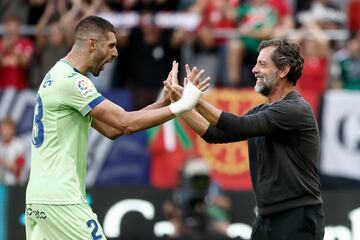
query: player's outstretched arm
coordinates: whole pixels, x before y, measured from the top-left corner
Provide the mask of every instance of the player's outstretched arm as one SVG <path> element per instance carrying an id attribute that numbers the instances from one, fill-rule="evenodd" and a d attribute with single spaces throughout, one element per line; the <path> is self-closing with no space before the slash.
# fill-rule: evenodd
<path id="1" fill-rule="evenodd" d="M 144 110 L 129 112 L 125 111 L 123 108 L 108 100 L 104 100 L 93 109 L 90 111 L 90 115 L 93 119 L 92 126 L 101 133 L 110 139 L 114 139 L 119 136 L 126 134 L 130 134 L 140 130 L 158 125 L 171 119 L 175 116 L 168 107 L 165 107 L 153 110 Z"/>
<path id="2" fill-rule="evenodd" d="M 92 126 L 104 135 L 112 139 L 113 139 L 124 134 L 130 134 L 137 131 L 159 125 L 187 111 L 190 111 L 198 102 L 203 92 L 198 87 L 188 83 L 184 90 L 182 98 L 168 106 L 156 109 L 148 110 L 142 110 L 130 112 L 125 111 L 124 109 L 108 100 L 103 101 L 90 111 L 90 115 L 93 119 Z"/>

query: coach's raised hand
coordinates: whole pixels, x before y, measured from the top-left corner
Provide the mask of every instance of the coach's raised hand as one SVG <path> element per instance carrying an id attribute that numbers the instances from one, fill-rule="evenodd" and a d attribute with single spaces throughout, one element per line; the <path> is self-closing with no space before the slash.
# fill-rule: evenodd
<path id="1" fill-rule="evenodd" d="M 203 70 L 199 71 L 195 66 L 191 71 L 187 65 L 189 72 L 188 76 L 190 79 L 185 78 L 184 83 L 185 86 L 184 89 L 178 84 L 178 80 L 177 76 L 178 70 L 178 63 L 174 62 L 171 77 L 171 83 L 168 81 L 164 82 L 165 86 L 170 91 L 171 97 L 174 102 L 169 106 L 171 110 L 175 115 L 179 115 L 194 108 L 203 94 L 203 92 L 207 90 L 209 86 L 209 82 L 210 78 L 208 77 L 203 80 L 201 78 L 205 71 Z M 182 92 L 182 97 L 180 97 Z"/>
<path id="2" fill-rule="evenodd" d="M 184 85 L 188 84 L 189 82 L 198 87 L 203 92 L 208 89 L 209 85 L 210 78 L 209 76 L 202 80 L 202 76 L 205 72 L 204 70 L 198 71 L 198 69 L 197 67 L 193 67 L 193 68 L 190 72 L 190 68 L 188 64 L 186 64 L 185 67 L 187 77 L 186 77 L 184 81 Z"/>

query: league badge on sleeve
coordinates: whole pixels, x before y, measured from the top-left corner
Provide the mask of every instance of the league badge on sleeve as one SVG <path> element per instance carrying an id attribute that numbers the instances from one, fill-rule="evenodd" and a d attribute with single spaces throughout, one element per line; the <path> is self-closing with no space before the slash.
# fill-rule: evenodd
<path id="1" fill-rule="evenodd" d="M 90 80 L 82 79 L 78 79 L 76 83 L 78 89 L 83 97 L 86 97 L 90 95 L 94 92 L 94 88 L 90 82 L 88 81 Z"/>

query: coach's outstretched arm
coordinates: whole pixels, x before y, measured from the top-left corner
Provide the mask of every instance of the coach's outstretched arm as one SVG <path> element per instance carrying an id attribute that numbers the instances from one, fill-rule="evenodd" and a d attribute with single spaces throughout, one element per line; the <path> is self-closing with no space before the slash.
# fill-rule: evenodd
<path id="1" fill-rule="evenodd" d="M 112 139 L 113 139 L 124 134 L 130 134 L 134 132 L 155 126 L 165 122 L 192 109 L 198 102 L 203 93 L 208 87 L 209 85 L 200 84 L 196 86 L 192 84 L 188 84 L 184 91 L 182 98 L 168 106 L 149 110 L 142 110 L 130 112 L 125 111 L 124 109 L 108 100 L 103 101 L 90 111 L 90 116 L 95 120 L 92 124 L 92 126 L 104 135 Z M 197 78 L 202 77 L 199 74 Z"/>
<path id="2" fill-rule="evenodd" d="M 200 100 L 196 107 L 190 111 L 184 113 L 182 116 L 186 123 L 200 136 L 208 143 L 226 143 L 238 141 L 243 139 L 238 136 L 233 136 L 227 133 L 220 129 L 216 128 L 217 123 L 223 111 L 217 108 L 204 100 L 200 99 Z M 165 81 L 164 84 L 169 91 L 171 100 L 175 101 L 181 97 L 183 92 L 183 88 L 178 84 L 178 80 L 177 75 L 173 74 L 171 77 L 170 81 Z M 198 71 L 196 67 L 194 67 L 191 72 L 188 65 L 186 64 L 187 81 L 193 84 L 197 85 L 201 84 L 201 79 L 197 77 Z M 206 80 L 210 80 L 209 76 Z M 200 73 L 204 71 L 202 70 Z"/>

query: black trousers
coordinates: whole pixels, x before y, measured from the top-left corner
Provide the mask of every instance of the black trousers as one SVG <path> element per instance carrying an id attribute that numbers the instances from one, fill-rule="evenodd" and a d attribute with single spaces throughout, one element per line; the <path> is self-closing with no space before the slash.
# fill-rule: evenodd
<path id="1" fill-rule="evenodd" d="M 322 206 L 318 205 L 310 206 L 300 207 L 274 214 L 265 217 L 257 216 L 254 222 L 251 240 L 323 240 L 324 234 L 324 216 Z"/>

